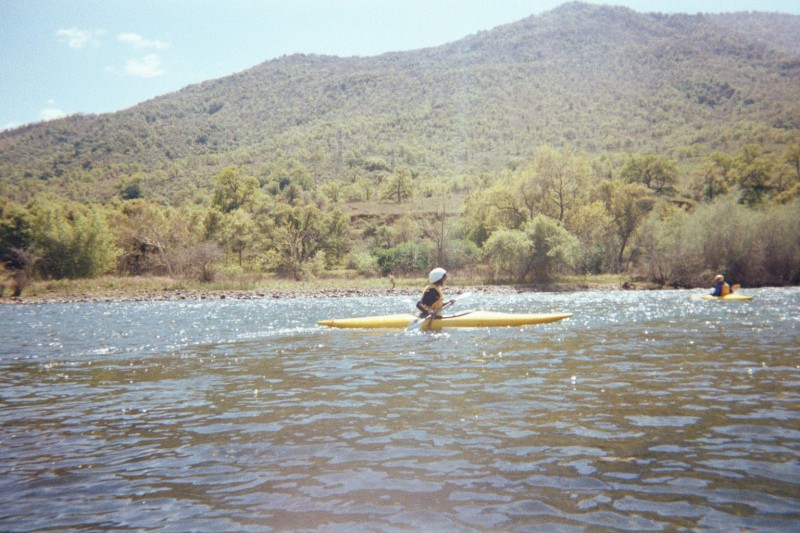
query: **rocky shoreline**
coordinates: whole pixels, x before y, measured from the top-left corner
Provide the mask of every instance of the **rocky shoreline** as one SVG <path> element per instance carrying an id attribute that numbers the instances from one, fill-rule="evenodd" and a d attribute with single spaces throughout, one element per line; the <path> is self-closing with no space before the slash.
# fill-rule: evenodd
<path id="1" fill-rule="evenodd" d="M 140 302 L 161 301 L 245 300 L 268 299 L 315 298 L 334 298 L 400 296 L 418 296 L 421 289 L 401 287 L 391 288 L 352 288 L 291 289 L 287 290 L 272 289 L 240 290 L 211 290 L 177 289 L 154 290 L 141 292 L 105 291 L 79 292 L 64 294 L 49 294 L 6 298 L 0 299 L 0 304 L 14 305 L 29 304 Z M 513 294 L 529 292 L 561 292 L 622 290 L 619 286 L 609 285 L 586 287 L 551 287 L 543 288 L 524 286 L 451 286 L 446 288 L 446 297 L 457 299 L 459 295 L 467 292 L 485 294 Z"/>

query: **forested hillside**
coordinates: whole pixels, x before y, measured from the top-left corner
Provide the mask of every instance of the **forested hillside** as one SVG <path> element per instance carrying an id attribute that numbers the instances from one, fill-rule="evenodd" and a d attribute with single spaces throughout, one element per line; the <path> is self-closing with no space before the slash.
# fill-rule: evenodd
<path id="1" fill-rule="evenodd" d="M 73 276 L 113 270 L 140 274 L 158 268 L 174 273 L 190 262 L 182 240 L 205 242 L 237 258 L 238 268 L 305 275 L 323 268 L 350 267 L 361 271 L 410 272 L 447 260 L 466 269 L 483 265 L 494 279 L 541 280 L 560 270 L 603 272 L 636 268 L 665 283 L 692 284 L 714 269 L 730 269 L 756 283 L 798 281 L 798 269 L 773 277 L 767 265 L 733 266 L 723 258 L 703 258 L 685 274 L 669 273 L 653 257 L 669 236 L 648 243 L 640 228 L 649 220 L 648 238 L 668 230 L 665 220 L 689 225 L 720 196 L 753 215 L 779 218 L 748 223 L 789 224 L 780 231 L 795 230 L 800 162 L 800 17 L 780 14 L 679 15 L 643 14 L 624 8 L 568 3 L 554 10 L 434 48 L 359 58 L 294 55 L 272 60 L 235 75 L 194 85 L 110 115 L 70 117 L 0 133 L 0 186 L 6 263 L 19 267 L 26 261 L 9 259 L 11 248 L 45 258 L 42 236 L 24 229 L 49 224 L 75 226 L 87 204 L 103 207 L 105 223 L 118 230 L 107 236 L 109 251 L 102 268 L 85 271 L 38 268 L 48 276 Z M 524 258 L 549 251 L 534 251 L 538 232 L 564 232 L 561 259 L 551 265 L 529 264 Z M 519 244 L 515 264 L 499 265 L 496 256 Z M 794 259 L 800 243 L 787 232 L 787 261 Z M 142 225 L 169 235 L 143 237 Z M 423 235 L 434 249 L 412 249 Z M 74 201 L 69 210 L 44 203 Z M 294 224 L 299 225 L 295 235 L 278 235 Z M 72 213 L 65 222 L 54 222 L 57 213 Z"/>

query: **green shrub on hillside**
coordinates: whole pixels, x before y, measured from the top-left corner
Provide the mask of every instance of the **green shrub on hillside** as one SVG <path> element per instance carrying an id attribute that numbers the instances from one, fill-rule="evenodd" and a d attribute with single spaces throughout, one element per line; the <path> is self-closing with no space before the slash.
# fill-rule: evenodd
<path id="1" fill-rule="evenodd" d="M 41 258 L 37 266 L 45 277 L 58 279 L 67 278 L 82 278 L 93 277 L 116 270 L 116 260 L 120 253 L 105 217 L 102 208 L 77 205 L 73 204 L 68 206 L 39 200 L 31 209 L 31 248 Z"/>

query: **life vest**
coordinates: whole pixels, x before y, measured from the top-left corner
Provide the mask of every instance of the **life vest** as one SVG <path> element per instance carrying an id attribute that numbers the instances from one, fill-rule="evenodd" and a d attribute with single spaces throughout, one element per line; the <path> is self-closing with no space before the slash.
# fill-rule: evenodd
<path id="1" fill-rule="evenodd" d="M 730 286 L 727 282 L 724 282 L 721 289 L 720 296 L 724 297 L 731 293 Z"/>
<path id="2" fill-rule="evenodd" d="M 421 298 L 422 299 L 427 291 L 431 289 L 435 289 L 438 295 L 436 300 L 429 307 L 434 311 L 436 316 L 441 316 L 441 311 L 444 305 L 444 297 L 440 285 L 436 284 L 429 284 L 423 289 Z"/>

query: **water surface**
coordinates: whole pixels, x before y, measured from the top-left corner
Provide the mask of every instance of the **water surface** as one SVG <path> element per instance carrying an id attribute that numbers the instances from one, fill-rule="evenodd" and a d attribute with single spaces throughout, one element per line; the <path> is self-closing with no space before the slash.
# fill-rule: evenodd
<path id="1" fill-rule="evenodd" d="M 275 531 L 528 531 L 795 530 L 800 516 L 800 292 L 796 288 L 745 291 L 757 296 L 750 302 L 712 302 L 693 299 L 697 291 L 476 295 L 456 305 L 517 312 L 573 312 L 573 318 L 558 323 L 515 328 L 450 330 L 443 333 L 342 330 L 317 327 L 317 319 L 411 311 L 414 301 L 407 297 L 80 304 L 0 305 L 0 530 Z"/>

